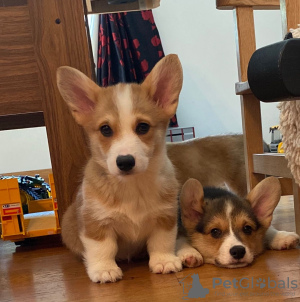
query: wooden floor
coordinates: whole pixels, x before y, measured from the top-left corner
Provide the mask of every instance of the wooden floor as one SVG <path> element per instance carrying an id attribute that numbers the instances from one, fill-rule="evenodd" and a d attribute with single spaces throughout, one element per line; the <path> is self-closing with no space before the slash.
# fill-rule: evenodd
<path id="1" fill-rule="evenodd" d="M 74 257 L 65 247 L 60 246 L 59 241 L 47 239 L 27 247 L 16 247 L 13 243 L 0 241 L 0 301 L 39 301 L 104 301 L 145 301 L 149 302 L 170 301 L 177 301 L 188 300 L 186 296 L 193 281 L 191 275 L 198 274 L 203 287 L 210 289 L 205 299 L 188 299 L 192 301 L 278 301 L 287 300 L 300 301 L 300 250 L 280 251 L 268 251 L 257 259 L 251 267 L 237 269 L 230 269 L 218 268 L 212 265 L 205 265 L 196 269 L 184 269 L 181 273 L 165 275 L 155 275 L 149 272 L 146 261 L 120 264 L 124 274 L 124 279 L 116 283 L 99 285 L 91 282 L 87 276 L 82 262 Z M 290 231 L 294 230 L 293 202 L 289 198 L 285 198 L 278 206 L 274 219 L 274 225 L 280 229 Z M 248 280 L 243 278 L 249 278 L 250 288 L 240 288 L 218 286 L 213 288 L 213 278 L 218 278 L 214 282 L 237 279 L 243 287 L 247 287 Z M 268 288 L 268 277 L 270 281 L 270 286 L 274 286 L 275 282 L 282 287 L 284 281 L 286 288 Z M 297 286 L 296 290 L 291 288 L 293 279 Z M 266 287 L 261 288 L 255 285 L 263 285 L 265 280 Z M 289 289 L 287 283 L 289 279 Z"/>

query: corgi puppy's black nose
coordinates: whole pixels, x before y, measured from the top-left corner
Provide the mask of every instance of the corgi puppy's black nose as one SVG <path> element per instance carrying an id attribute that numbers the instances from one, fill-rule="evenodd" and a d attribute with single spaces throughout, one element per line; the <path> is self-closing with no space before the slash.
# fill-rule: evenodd
<path id="1" fill-rule="evenodd" d="M 230 249 L 230 253 L 233 258 L 237 260 L 242 259 L 244 256 L 246 252 L 245 247 L 244 247 L 240 245 L 236 245 L 238 246 L 234 246 Z"/>
<path id="2" fill-rule="evenodd" d="M 133 156 L 131 155 L 127 155 L 123 156 L 118 156 L 116 160 L 116 163 L 118 167 L 121 171 L 127 172 L 131 170 L 135 165 L 135 160 Z"/>

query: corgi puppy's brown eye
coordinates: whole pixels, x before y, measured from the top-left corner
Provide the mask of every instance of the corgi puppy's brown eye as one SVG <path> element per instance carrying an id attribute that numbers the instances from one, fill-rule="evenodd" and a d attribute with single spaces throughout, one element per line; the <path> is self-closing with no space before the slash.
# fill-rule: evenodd
<path id="1" fill-rule="evenodd" d="M 212 237 L 217 239 L 221 237 L 222 233 L 222 231 L 220 229 L 216 228 L 215 228 L 210 231 L 212 232 L 210 232 Z"/>
<path id="2" fill-rule="evenodd" d="M 111 137 L 113 135 L 113 131 L 110 126 L 106 125 L 104 125 L 100 127 L 100 132 L 101 132 L 103 136 L 107 137 Z"/>
<path id="3" fill-rule="evenodd" d="M 136 132 L 138 135 L 142 135 L 147 133 L 149 131 L 150 127 L 150 125 L 146 123 L 139 123 L 136 128 Z"/>
<path id="4" fill-rule="evenodd" d="M 243 227 L 243 232 L 247 235 L 251 235 L 253 230 L 251 226 L 247 225 Z"/>

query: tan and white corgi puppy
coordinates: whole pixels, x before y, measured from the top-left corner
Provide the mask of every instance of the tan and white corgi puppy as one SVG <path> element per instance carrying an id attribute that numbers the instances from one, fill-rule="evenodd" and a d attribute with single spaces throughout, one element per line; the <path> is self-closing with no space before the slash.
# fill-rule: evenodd
<path id="1" fill-rule="evenodd" d="M 214 264 L 221 267 L 234 268 L 243 267 L 252 263 L 256 256 L 262 253 L 266 248 L 278 250 L 295 248 L 299 243 L 299 237 L 296 233 L 280 231 L 275 230 L 271 225 L 273 212 L 279 201 L 281 194 L 281 188 L 279 180 L 274 177 L 268 177 L 262 181 L 250 192 L 246 198 L 241 198 L 234 194 L 224 189 L 209 187 L 203 188 L 200 182 L 195 179 L 189 179 L 184 185 L 182 189 L 180 198 L 181 220 L 183 228 L 178 243 L 178 256 L 183 259 L 185 265 L 191 267 L 200 265 L 204 263 Z"/>
<path id="2" fill-rule="evenodd" d="M 181 64 L 176 55 L 169 55 L 159 61 L 142 84 L 119 84 L 113 87 L 101 88 L 79 71 L 70 67 L 60 67 L 57 72 L 57 82 L 59 90 L 76 121 L 84 128 L 90 143 L 91 156 L 85 168 L 83 180 L 75 202 L 67 210 L 62 221 L 62 240 L 70 250 L 84 258 L 88 275 L 93 282 L 114 282 L 122 278 L 122 272 L 115 259 L 129 259 L 139 254 L 146 246 L 149 256 L 149 268 L 154 273 L 167 273 L 180 271 L 182 267 L 181 261 L 175 254 L 175 246 L 177 231 L 177 205 L 178 185 L 173 166 L 167 155 L 165 140 L 165 135 L 169 120 L 176 112 L 183 79 Z"/>

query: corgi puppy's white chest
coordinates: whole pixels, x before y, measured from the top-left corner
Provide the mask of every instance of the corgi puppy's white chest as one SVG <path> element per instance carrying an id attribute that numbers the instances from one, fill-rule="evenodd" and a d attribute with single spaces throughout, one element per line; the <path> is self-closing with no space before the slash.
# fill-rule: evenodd
<path id="1" fill-rule="evenodd" d="M 133 177 L 117 182 L 115 195 L 108 196 L 103 200 L 102 196 L 98 194 L 91 194 L 89 189 L 85 189 L 85 182 L 83 185 L 83 194 L 82 211 L 93 209 L 92 214 L 92 219 L 101 224 L 104 220 L 110 220 L 114 221 L 114 227 L 119 235 L 126 240 L 131 241 L 144 240 L 152 229 L 157 220 L 163 212 L 167 216 L 173 215 L 174 205 L 162 202 L 165 188 L 168 182 L 166 178 L 157 176 L 151 179 L 149 175 L 139 175 L 139 177 Z M 109 206 L 105 205 L 109 202 Z M 89 187 L 89 183 L 86 186 Z"/>

